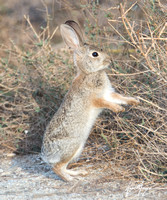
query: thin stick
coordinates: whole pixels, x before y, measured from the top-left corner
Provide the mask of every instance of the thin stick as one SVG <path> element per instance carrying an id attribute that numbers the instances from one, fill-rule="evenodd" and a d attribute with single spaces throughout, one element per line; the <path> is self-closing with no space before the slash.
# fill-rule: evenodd
<path id="1" fill-rule="evenodd" d="M 29 16 L 24 15 L 24 17 L 27 21 L 29 25 L 33 31 L 36 37 L 39 41 L 40 43 L 41 40 L 39 36 L 32 25 L 30 21 Z"/>

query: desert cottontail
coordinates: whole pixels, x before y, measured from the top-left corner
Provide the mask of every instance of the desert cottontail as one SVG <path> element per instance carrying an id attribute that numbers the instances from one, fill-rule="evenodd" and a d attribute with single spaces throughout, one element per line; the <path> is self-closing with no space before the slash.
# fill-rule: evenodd
<path id="1" fill-rule="evenodd" d="M 134 105 L 140 103 L 137 99 L 130 97 L 125 97 L 115 92 L 115 91 L 110 82 L 105 70 L 111 64 L 110 57 L 104 52 L 102 50 L 90 45 L 84 43 L 82 33 L 77 23 L 69 19 L 66 23 L 60 26 L 61 34 L 65 43 L 74 51 L 74 63 L 78 70 L 78 74 L 73 81 L 71 87 L 65 97 L 60 107 L 50 122 L 46 129 L 43 140 L 42 151 L 41 153 L 43 160 L 52 166 L 55 173 L 64 180 L 68 181 L 73 179 L 73 176 L 79 175 L 84 175 L 88 172 L 82 170 L 76 171 L 67 169 L 68 164 L 78 157 L 81 153 L 95 121 L 100 112 L 105 108 L 112 110 L 114 112 L 124 111 L 124 108 L 118 104 L 129 104 Z"/>

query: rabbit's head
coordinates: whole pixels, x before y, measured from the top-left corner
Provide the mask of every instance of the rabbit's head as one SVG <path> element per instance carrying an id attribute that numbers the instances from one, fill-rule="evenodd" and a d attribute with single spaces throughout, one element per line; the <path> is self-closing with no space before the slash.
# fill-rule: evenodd
<path id="1" fill-rule="evenodd" d="M 74 62 L 77 67 L 83 72 L 87 74 L 101 70 L 105 69 L 106 68 L 110 65 L 111 61 L 109 56 L 104 52 L 100 49 L 96 47 L 84 43 L 84 41 L 81 29 L 80 28 L 76 22 L 70 20 L 60 26 L 60 28 L 62 37 L 64 41 L 68 46 L 70 48 L 74 51 Z"/>

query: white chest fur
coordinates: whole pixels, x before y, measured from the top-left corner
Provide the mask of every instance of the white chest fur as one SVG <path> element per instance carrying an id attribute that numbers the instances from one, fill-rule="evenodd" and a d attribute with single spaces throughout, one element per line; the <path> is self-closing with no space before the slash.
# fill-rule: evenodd
<path id="1" fill-rule="evenodd" d="M 88 137 L 92 127 L 93 127 L 94 124 L 96 119 L 101 111 L 103 111 L 101 109 L 93 108 L 92 107 L 89 111 L 87 118 L 87 122 L 84 127 L 84 130 L 86 138 L 85 139 L 87 139 L 87 137 Z"/>

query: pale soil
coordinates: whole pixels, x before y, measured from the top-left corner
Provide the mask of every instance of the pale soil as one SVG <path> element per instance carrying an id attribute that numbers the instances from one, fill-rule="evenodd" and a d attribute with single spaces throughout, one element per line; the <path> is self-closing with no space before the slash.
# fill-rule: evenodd
<path id="1" fill-rule="evenodd" d="M 129 180 L 114 180 L 114 178 L 109 176 L 110 171 L 104 172 L 103 167 L 90 166 L 83 166 L 80 168 L 85 168 L 89 171 L 89 175 L 73 182 L 66 183 L 59 179 L 41 159 L 39 155 L 35 155 L 15 156 L 13 157 L 9 154 L 5 155 L 1 153 L 0 164 L 0 200 L 30 200 L 35 199 L 48 200 L 56 199 L 60 200 L 73 199 L 77 200 L 81 199 L 92 200 L 106 200 L 104 199 L 119 200 L 167 200 L 167 184 L 149 184 L 141 181 Z"/>

